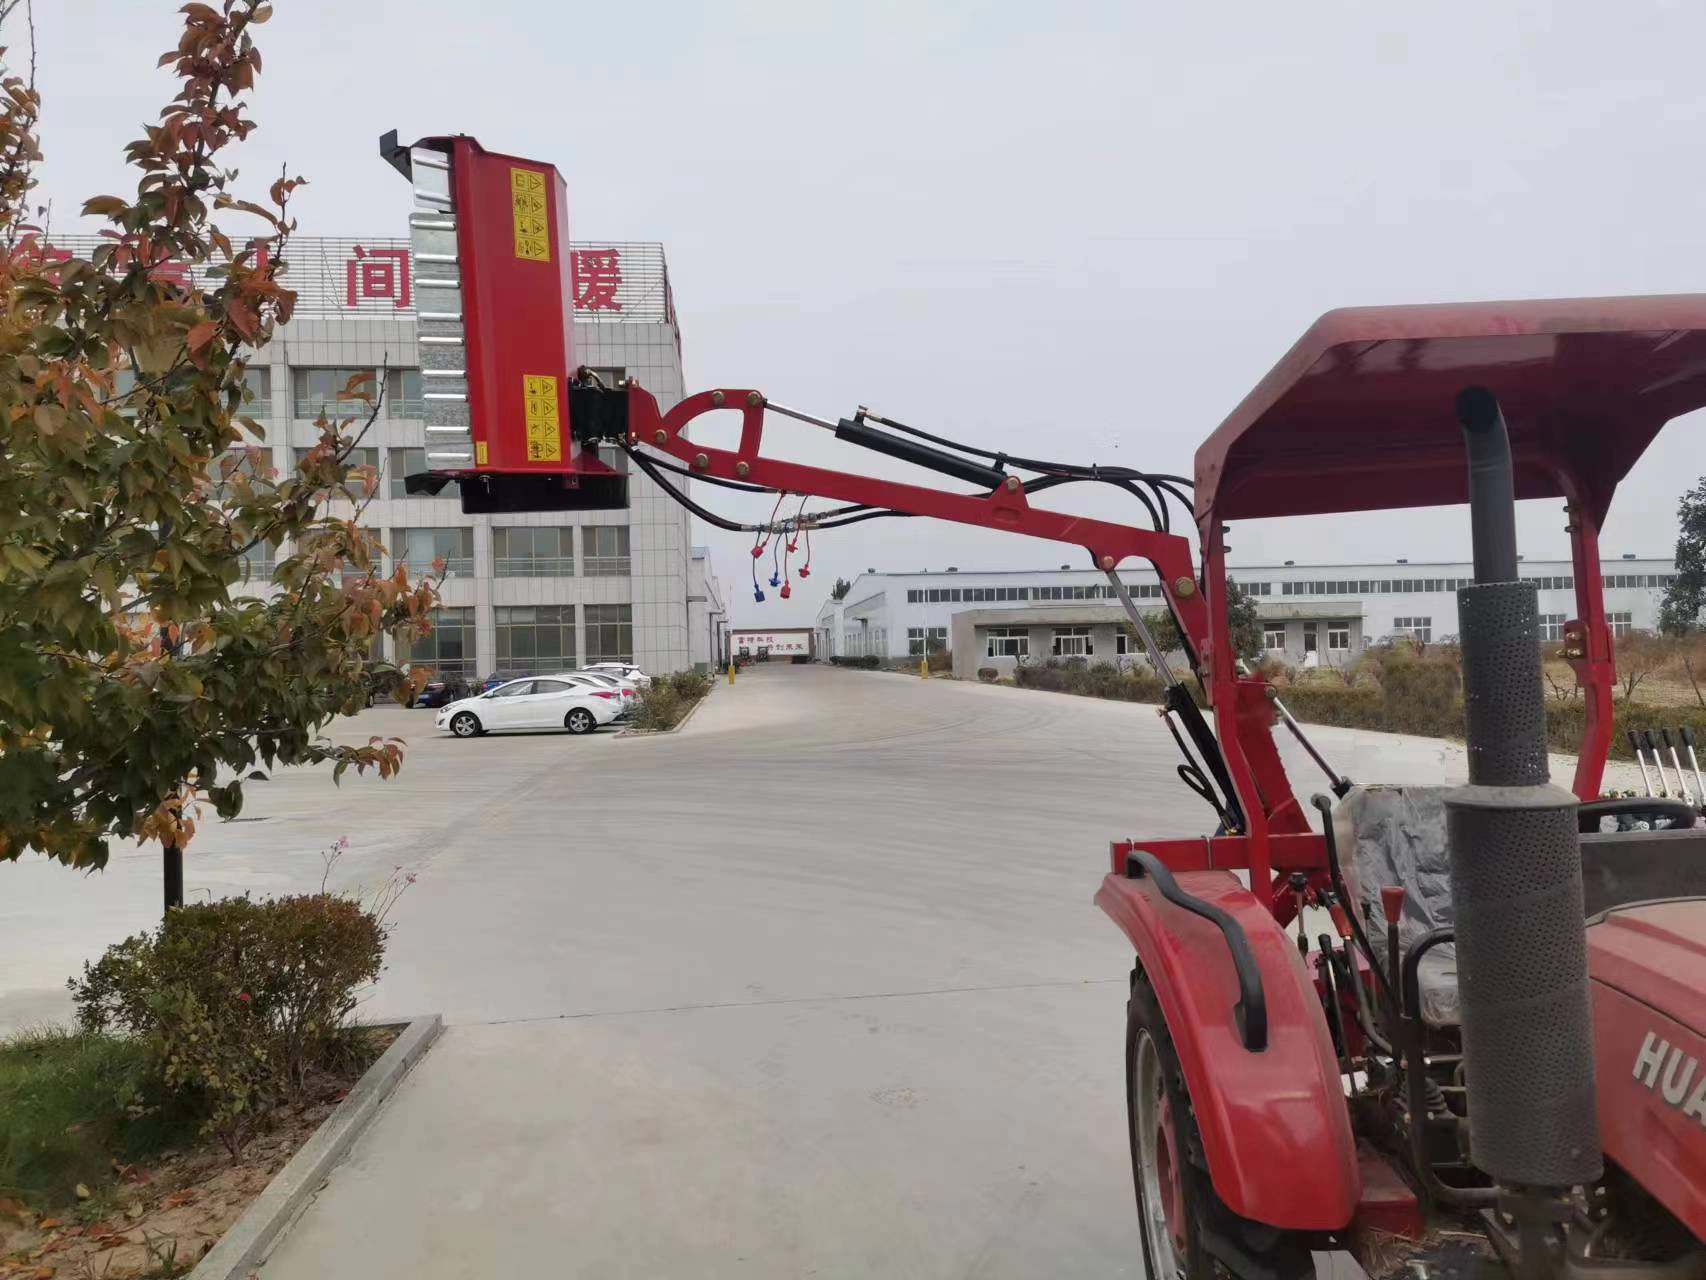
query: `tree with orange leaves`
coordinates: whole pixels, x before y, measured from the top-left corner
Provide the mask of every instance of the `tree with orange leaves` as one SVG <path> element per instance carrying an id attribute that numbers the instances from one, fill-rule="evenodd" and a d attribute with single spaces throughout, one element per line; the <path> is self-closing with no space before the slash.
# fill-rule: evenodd
<path id="1" fill-rule="evenodd" d="M 245 413 L 245 362 L 290 315 L 296 297 L 286 284 L 290 195 L 301 179 L 280 177 L 264 205 L 237 197 L 228 155 L 254 128 L 243 99 L 263 65 L 252 34 L 272 11 L 265 0 L 224 0 L 222 6 L 188 3 L 179 44 L 163 56 L 182 88 L 127 152 L 140 177 L 134 197 L 96 196 L 83 210 L 111 224 L 90 261 L 55 253 L 29 219 L 41 102 L 32 80 L 0 67 L 0 861 L 33 849 L 76 867 L 103 866 L 113 839 L 154 839 L 181 850 L 203 805 L 228 818 L 243 807 L 242 777 L 256 766 L 327 762 L 390 776 L 402 763 L 397 740 L 335 745 L 320 732 L 333 717 L 362 705 L 374 675 L 401 694 L 410 676 L 369 657 L 382 633 L 408 640 L 426 627 L 437 584 L 378 572 L 378 547 L 355 518 L 371 480 L 348 462 L 364 425 L 360 416 L 321 424 L 321 440 L 290 476 L 240 465 L 262 428 Z M 245 590 L 247 554 L 263 547 L 278 555 L 271 581 L 260 593 Z M 221 214 L 261 219 L 267 232 L 238 246 L 214 221 Z M 359 406 L 369 395 L 355 384 L 346 393 Z"/>

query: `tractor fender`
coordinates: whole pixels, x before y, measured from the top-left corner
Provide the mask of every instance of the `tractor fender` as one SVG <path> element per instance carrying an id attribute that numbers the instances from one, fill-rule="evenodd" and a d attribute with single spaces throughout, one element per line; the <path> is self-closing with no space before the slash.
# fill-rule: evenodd
<path id="1" fill-rule="evenodd" d="M 1165 900 L 1152 878 L 1108 874 L 1095 901 L 1129 937 L 1164 1015 L 1187 1085 L 1212 1186 L 1229 1209 L 1246 1218 L 1287 1230 L 1335 1231 L 1349 1226 L 1362 1190 L 1357 1153 L 1335 1053 L 1320 1000 L 1295 944 L 1253 894 L 1228 871 L 1177 873 L 1177 888 L 1229 914 L 1244 931 L 1260 974 L 1267 1014 L 1267 1045 L 1259 1051 L 1248 1050 L 1235 1008 L 1240 990 L 1232 956 L 1218 925 Z"/>

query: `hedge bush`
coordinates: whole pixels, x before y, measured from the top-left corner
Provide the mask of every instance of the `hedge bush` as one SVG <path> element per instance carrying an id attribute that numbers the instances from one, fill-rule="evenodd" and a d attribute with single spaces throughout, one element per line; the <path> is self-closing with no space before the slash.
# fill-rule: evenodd
<path id="1" fill-rule="evenodd" d="M 1293 716 L 1306 723 L 1444 738 L 1461 738 L 1466 730 L 1458 653 L 1454 647 L 1394 645 L 1368 651 L 1343 683 L 1323 679 L 1293 684 L 1280 674 L 1278 690 Z M 1038 663 L 1023 663 L 1015 669 L 1015 683 L 1023 687 L 1134 702 L 1161 702 L 1165 690 L 1161 680 L 1144 666 L 1119 669 L 1111 665 L 1057 658 Z M 1612 758 L 1633 758 L 1625 736 L 1629 728 L 1658 730 L 1689 725 L 1706 742 L 1706 708 L 1614 701 L 1614 734 L 1610 752 Z M 1573 753 L 1580 745 L 1584 707 L 1579 699 L 1546 699 L 1547 737 L 1552 750 Z"/>
<path id="2" fill-rule="evenodd" d="M 883 658 L 877 655 L 846 656 L 836 655 L 829 658 L 832 665 L 871 670 L 879 669 L 883 664 Z"/>
<path id="3" fill-rule="evenodd" d="M 650 686 L 639 691 L 630 721 L 634 728 L 656 731 L 673 728 L 699 700 L 708 694 L 712 683 L 710 675 L 692 671 L 684 671 L 656 678 Z"/>
<path id="4" fill-rule="evenodd" d="M 1090 665 L 1081 660 L 1051 659 L 1039 664 L 1023 663 L 1015 669 L 1016 682 L 1022 687 L 1133 702 L 1161 702 L 1165 686 L 1160 678 L 1147 668 L 1134 666 L 1123 669 L 1104 663 Z"/>
<path id="5" fill-rule="evenodd" d="M 80 1025 L 86 1033 L 118 1031 L 144 1043 L 152 1076 L 204 1118 L 203 1128 L 235 1154 L 270 1107 L 300 1099 L 313 1073 L 337 1068 L 348 1048 L 349 1019 L 361 988 L 375 980 L 381 971 L 387 928 L 379 914 L 344 896 L 317 894 L 263 900 L 236 898 L 173 909 L 158 929 L 120 941 L 69 983 Z"/>

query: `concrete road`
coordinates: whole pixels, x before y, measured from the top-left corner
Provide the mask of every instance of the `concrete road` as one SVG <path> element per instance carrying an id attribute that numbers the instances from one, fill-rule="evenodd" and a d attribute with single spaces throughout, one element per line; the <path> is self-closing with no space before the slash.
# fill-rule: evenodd
<path id="1" fill-rule="evenodd" d="M 189 852 L 190 890 L 275 892 L 318 887 L 322 850 L 343 834 L 352 842 L 330 883 L 371 889 L 397 866 L 419 876 L 398 906 L 389 963 L 368 1015 L 443 1011 L 450 1027 L 266 1266 L 267 1280 L 330 1276 L 550 1274 L 597 1277 L 976 1277 L 1139 1274 L 1122 1101 L 1122 1033 L 1128 946 L 1089 902 L 1114 836 L 1200 834 L 1212 815 L 1173 778 L 1174 748 L 1152 708 L 882 674 L 775 665 L 721 687 L 679 735 L 650 738 L 515 736 L 460 742 L 434 736 L 427 713 L 382 709 L 343 724 L 342 733 L 401 733 L 411 740 L 403 777 L 385 784 L 296 770 L 254 787 L 244 822 L 208 825 Z M 0 871 L 0 1026 L 64 1013 L 63 977 L 107 943 L 158 915 L 158 855 L 125 851 L 91 881 L 38 861 Z M 1358 776 L 1430 781 L 1456 774 L 1459 757 L 1441 743 L 1338 731 L 1323 737 Z M 1305 760 L 1288 753 L 1301 791 L 1319 784 Z"/>

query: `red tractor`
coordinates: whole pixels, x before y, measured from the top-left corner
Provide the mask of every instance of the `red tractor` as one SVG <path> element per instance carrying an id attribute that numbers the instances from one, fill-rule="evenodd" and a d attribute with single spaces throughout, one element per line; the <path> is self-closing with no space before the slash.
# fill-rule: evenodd
<path id="1" fill-rule="evenodd" d="M 1596 538 L 1618 484 L 1666 421 L 1706 405 L 1706 295 L 1348 310 L 1323 316 L 1198 451 L 1193 480 L 1130 469 L 1080 466 L 981 451 L 866 410 L 830 422 L 740 388 L 699 392 L 666 411 L 632 379 L 612 388 L 577 366 L 569 308 L 564 184 L 551 165 L 487 152 L 466 136 L 400 146 L 392 133 L 381 150 L 412 182 L 430 470 L 407 483 L 430 492 L 455 478 L 470 511 L 557 510 L 624 505 L 627 477 L 598 461 L 598 446 L 617 445 L 660 487 L 716 526 L 785 537 L 888 515 L 930 516 L 1078 545 L 1107 577 L 1168 688 L 1163 713 L 1186 758 L 1179 775 L 1213 807 L 1217 830 L 1196 840 L 1119 840 L 1097 898 L 1136 950 L 1126 1035 L 1129 1120 L 1144 1257 L 1152 1277 L 1291 1277 L 1313 1270 L 1312 1254 L 1351 1249 L 1371 1272 L 1501 1269 L 1524 1276 L 1706 1277 L 1706 836 L 1696 798 L 1599 799 L 1615 677 Z M 1226 521 L 1467 503 L 1476 571 L 1459 596 L 1470 784 L 1459 788 L 1354 786 L 1325 763 L 1263 677 L 1243 668 L 1227 635 Z M 1586 725 L 1571 791 L 1549 779 L 1535 586 L 1517 572 L 1515 499 L 1562 499 L 1572 542 L 1577 606 L 1563 643 L 1579 684 Z M 762 448 L 772 413 L 956 479 L 970 490 L 952 492 L 778 461 Z M 1119 572 L 1134 557 L 1154 567 L 1212 721 L 1154 644 Z M 1116 484 L 1144 506 L 1147 529 L 1033 507 L 1035 493 L 1075 482 Z M 801 501 L 797 515 L 755 526 L 725 520 L 682 492 L 678 478 Z M 1282 723 L 1326 770 L 1331 796 L 1296 797 L 1273 738 Z M 723 450 L 691 439 L 694 420 L 719 408 L 741 413 L 739 445 Z M 1195 521 L 1196 540 L 1172 530 L 1175 503 Z M 813 496 L 846 504 L 806 514 Z"/>

